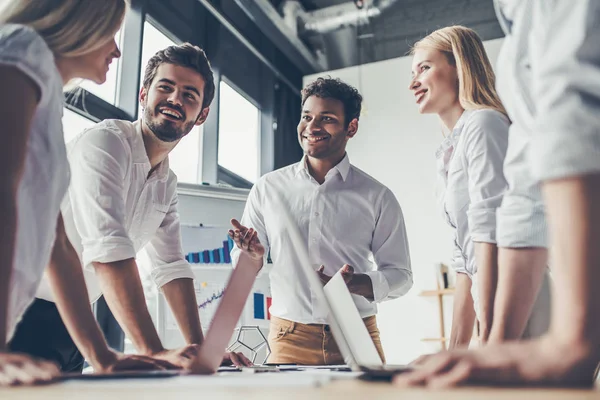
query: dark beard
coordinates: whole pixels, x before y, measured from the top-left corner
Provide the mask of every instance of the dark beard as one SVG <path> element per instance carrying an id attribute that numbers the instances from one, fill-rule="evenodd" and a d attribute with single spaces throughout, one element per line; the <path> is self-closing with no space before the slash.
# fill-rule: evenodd
<path id="1" fill-rule="evenodd" d="M 160 141 L 169 143 L 177 141 L 184 137 L 190 132 L 194 125 L 195 121 L 191 121 L 183 125 L 179 130 L 175 124 L 168 121 L 162 122 L 164 123 L 157 122 L 156 114 L 153 114 L 147 107 L 144 112 L 144 118 L 147 126 Z"/>

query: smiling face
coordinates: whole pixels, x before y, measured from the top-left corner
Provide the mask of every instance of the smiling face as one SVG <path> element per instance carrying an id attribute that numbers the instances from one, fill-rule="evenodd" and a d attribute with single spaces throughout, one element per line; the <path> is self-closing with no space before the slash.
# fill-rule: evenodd
<path id="1" fill-rule="evenodd" d="M 420 113 L 432 113 L 441 114 L 446 110 L 454 106 L 459 102 L 458 93 L 458 79 L 457 70 L 455 65 L 451 65 L 446 55 L 437 50 L 429 48 L 417 48 L 414 53 L 412 67 L 412 79 L 409 86 L 415 97 L 415 101 L 418 105 Z"/>
<path id="2" fill-rule="evenodd" d="M 209 108 L 202 109 L 204 87 L 205 83 L 201 74 L 189 68 L 163 62 L 157 69 L 156 74 L 148 88 L 143 87 L 140 92 L 140 102 L 144 108 L 143 121 L 158 139 L 164 142 L 174 142 L 179 140 L 189 133 L 195 125 L 201 125 L 206 119 Z"/>
<path id="3" fill-rule="evenodd" d="M 344 156 L 347 142 L 352 137 L 356 134 L 358 127 L 358 120 L 354 119 L 347 125 L 345 121 L 344 105 L 341 101 L 333 98 L 322 98 L 314 95 L 307 98 L 303 106 L 301 118 L 297 129 L 299 141 L 306 155 L 313 158 L 320 159 L 329 159 L 333 161 L 338 161 Z"/>

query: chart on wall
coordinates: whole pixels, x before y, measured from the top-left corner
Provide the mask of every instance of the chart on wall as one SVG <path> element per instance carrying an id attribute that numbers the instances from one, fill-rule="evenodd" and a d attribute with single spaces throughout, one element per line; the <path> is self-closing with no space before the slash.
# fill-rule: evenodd
<path id="1" fill-rule="evenodd" d="M 233 269 L 230 257 L 230 251 L 234 244 L 228 237 L 228 226 L 201 226 L 182 226 L 182 247 L 185 257 L 191 265 L 195 277 L 194 286 L 200 320 L 204 333 L 209 328 L 224 292 L 228 280 Z M 269 326 L 270 317 L 269 308 L 271 304 L 271 296 L 268 272 L 269 266 L 266 266 L 256 279 L 237 326 L 257 326 L 266 332 Z M 178 325 L 163 296 L 161 296 L 160 307 L 164 329 L 161 335 L 167 338 L 171 346 L 183 345 Z"/>

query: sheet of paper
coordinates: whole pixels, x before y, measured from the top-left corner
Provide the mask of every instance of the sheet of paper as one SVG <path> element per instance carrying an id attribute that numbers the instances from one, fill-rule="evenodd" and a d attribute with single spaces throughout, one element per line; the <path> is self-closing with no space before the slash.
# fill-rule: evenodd
<path id="1" fill-rule="evenodd" d="M 383 365 L 378 352 L 358 311 L 341 273 L 341 268 L 324 287 L 324 291 L 333 313 L 333 315 L 343 332 L 346 341 L 358 365 L 375 366 Z"/>

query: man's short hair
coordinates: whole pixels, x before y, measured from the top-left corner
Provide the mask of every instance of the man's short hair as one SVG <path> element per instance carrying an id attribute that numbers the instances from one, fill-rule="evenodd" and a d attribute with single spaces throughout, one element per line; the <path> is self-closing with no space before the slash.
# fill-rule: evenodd
<path id="1" fill-rule="evenodd" d="M 330 98 L 338 100 L 343 103 L 345 118 L 346 127 L 353 119 L 359 119 L 360 115 L 362 102 L 363 98 L 356 88 L 347 84 L 339 79 L 334 79 L 330 77 L 321 77 L 306 86 L 302 91 L 302 107 L 310 96 L 316 96 L 322 98 Z"/>
<path id="2" fill-rule="evenodd" d="M 159 66 L 166 63 L 189 68 L 201 74 L 205 82 L 202 109 L 208 107 L 214 98 L 215 90 L 214 76 L 209 62 L 204 51 L 199 47 L 186 42 L 182 44 L 170 46 L 163 50 L 158 51 L 149 61 L 145 69 L 143 84 L 144 88 L 149 89 Z"/>

